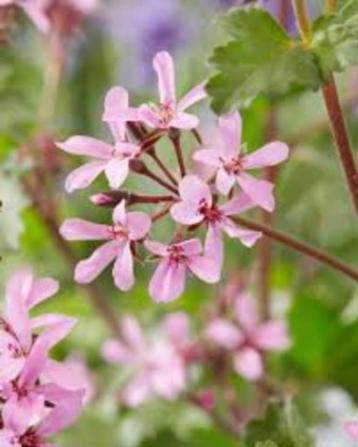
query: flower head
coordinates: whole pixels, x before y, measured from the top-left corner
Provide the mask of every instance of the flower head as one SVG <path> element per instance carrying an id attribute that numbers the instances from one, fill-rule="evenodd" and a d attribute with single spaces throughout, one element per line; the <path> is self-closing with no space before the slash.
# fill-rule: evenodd
<path id="1" fill-rule="evenodd" d="M 126 213 L 124 200 L 114 208 L 113 217 L 113 226 L 93 223 L 82 219 L 69 219 L 65 221 L 60 230 L 63 237 L 69 240 L 106 240 L 108 241 L 96 249 L 90 257 L 78 263 L 75 270 L 75 280 L 80 283 L 88 283 L 94 280 L 111 262 L 115 260 L 113 271 L 113 275 L 116 286 L 121 290 L 127 291 L 134 285 L 134 262 L 131 244 L 144 238 L 147 234 L 151 225 L 151 220 L 149 216 L 141 212 L 132 212 Z"/>
<path id="2" fill-rule="evenodd" d="M 220 144 L 214 147 L 209 147 L 195 152 L 194 159 L 214 168 L 216 173 L 216 187 L 220 193 L 227 195 L 237 182 L 241 188 L 252 200 L 255 203 L 268 211 L 273 211 L 275 204 L 272 192 L 273 188 L 273 184 L 265 180 L 257 179 L 246 172 L 250 170 L 269 166 L 273 166 L 285 160 L 288 156 L 288 148 L 286 144 L 278 141 L 269 143 L 264 146 L 255 152 L 247 155 L 242 154 L 241 140 L 242 126 L 241 118 L 238 112 L 236 112 L 219 118 L 219 124 Z"/>
<path id="3" fill-rule="evenodd" d="M 153 61 L 153 65 L 158 77 L 158 84 L 160 100 L 159 105 L 152 107 L 148 105 L 142 105 L 139 109 L 139 115 L 146 124 L 151 127 L 161 129 L 168 129 L 171 127 L 181 129 L 192 129 L 198 126 L 199 121 L 196 116 L 186 113 L 185 110 L 197 102 L 205 98 L 206 94 L 203 83 L 190 90 L 178 103 L 176 97 L 174 63 L 172 58 L 169 53 L 164 51 L 156 54 Z"/>
<path id="4" fill-rule="evenodd" d="M 234 367 L 238 374 L 251 381 L 255 381 L 261 378 L 264 372 L 264 366 L 262 358 L 262 352 L 267 351 L 281 351 L 287 349 L 289 345 L 289 339 L 285 322 L 273 320 L 266 322 L 260 324 L 253 299 L 245 294 L 241 294 L 235 302 L 235 313 L 237 324 L 231 322 L 222 318 L 215 319 L 208 325 L 206 333 L 208 338 L 220 346 L 233 352 L 234 358 Z"/>

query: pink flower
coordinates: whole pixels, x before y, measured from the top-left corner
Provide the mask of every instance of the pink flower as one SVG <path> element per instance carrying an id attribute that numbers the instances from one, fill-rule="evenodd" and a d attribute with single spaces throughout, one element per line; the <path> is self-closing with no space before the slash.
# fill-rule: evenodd
<path id="1" fill-rule="evenodd" d="M 0 431 L 0 443 L 1 447 L 19 447 L 23 446 L 40 447 L 52 446 L 54 444 L 48 444 L 47 437 L 54 435 L 70 425 L 77 419 L 82 409 L 82 399 L 83 395 L 82 391 L 66 391 L 53 385 L 42 387 L 45 401 L 51 404 L 51 407 L 47 407 L 47 412 L 41 421 L 36 422 L 30 421 L 23 421 L 17 407 L 9 407 L 2 412 L 3 427 Z"/>
<path id="2" fill-rule="evenodd" d="M 140 147 L 136 145 L 126 142 L 117 140 L 114 146 L 108 144 L 90 137 L 77 135 L 70 138 L 62 143 L 56 143 L 59 148 L 69 153 L 94 157 L 94 160 L 87 163 L 72 171 L 66 180 L 65 185 L 66 190 L 70 193 L 78 189 L 82 189 L 87 187 L 97 178 L 100 173 L 104 172 L 112 188 L 118 188 L 123 184 L 129 173 L 129 162 L 140 153 Z M 121 132 L 115 129 L 115 125 L 111 125 L 114 132 Z"/>
<path id="3" fill-rule="evenodd" d="M 253 299 L 243 294 L 238 297 L 235 303 L 235 315 L 239 326 L 222 318 L 215 319 L 209 325 L 206 332 L 208 338 L 223 348 L 234 351 L 234 367 L 237 373 L 243 376 L 248 380 L 253 381 L 260 379 L 264 372 L 264 367 L 261 353 L 264 351 L 281 351 L 287 349 L 289 345 L 289 338 L 287 332 L 287 328 L 284 322 L 274 320 L 263 323 L 259 322 Z"/>
<path id="4" fill-rule="evenodd" d="M 151 220 L 149 216 L 141 212 L 132 212 L 126 213 L 124 200 L 115 207 L 113 214 L 113 226 L 93 223 L 82 219 L 69 219 L 65 221 L 60 230 L 61 235 L 68 240 L 107 240 L 107 242 L 94 251 L 90 257 L 78 263 L 75 270 L 75 280 L 80 283 L 88 283 L 92 281 L 114 260 L 113 276 L 115 284 L 120 290 L 127 291 L 133 286 L 135 280 L 134 275 L 134 261 L 131 246 L 131 244 L 144 238 L 147 234 L 151 226 Z"/>
<path id="5" fill-rule="evenodd" d="M 345 432 L 355 440 L 358 441 L 358 423 L 356 422 L 348 422 L 344 424 L 344 428 Z"/>
<path id="6" fill-rule="evenodd" d="M 137 406 L 148 400 L 152 399 L 156 396 L 164 399 L 171 400 L 175 399 L 185 388 L 186 378 L 185 363 L 178 349 L 178 345 L 171 342 L 172 333 L 169 332 L 165 338 L 161 337 L 160 339 L 152 341 L 146 339 L 137 321 L 134 317 L 127 316 L 122 321 L 120 331 L 123 341 L 113 340 L 106 342 L 103 348 L 104 357 L 110 362 L 123 365 L 127 365 L 136 370 L 136 375 L 121 392 L 122 399 L 128 406 L 133 407 Z M 186 339 L 186 334 L 182 332 L 183 326 L 181 320 L 177 323 L 181 328 L 182 337 Z M 175 324 L 172 319 L 171 328 Z M 177 318 L 182 319 L 181 314 Z"/>
<path id="7" fill-rule="evenodd" d="M 126 136 L 126 123 L 138 121 L 140 120 L 137 109 L 129 107 L 129 96 L 127 90 L 120 86 L 118 86 L 110 89 L 107 94 L 105 100 L 105 109 L 102 118 L 103 121 L 107 122 L 116 141 L 124 141 Z"/>
<path id="8" fill-rule="evenodd" d="M 177 104 L 175 88 L 175 80 L 174 63 L 172 58 L 168 52 L 163 51 L 156 54 L 153 61 L 153 67 L 157 74 L 160 100 L 160 104 L 154 107 L 147 105 L 142 105 L 139 109 L 141 119 L 149 126 L 154 128 L 165 129 L 172 127 L 180 129 L 192 129 L 198 126 L 199 121 L 197 117 L 191 114 L 186 113 L 185 110 L 197 102 L 206 97 L 206 94 L 203 83 L 190 90 Z"/>
<path id="9" fill-rule="evenodd" d="M 189 271 L 202 280 L 209 283 L 214 283 L 219 280 L 219 276 L 215 264 L 212 259 L 201 255 L 202 249 L 201 242 L 197 239 L 191 239 L 182 242 L 169 245 L 154 241 L 145 240 L 144 244 L 148 251 L 155 255 L 163 258 L 159 264 L 150 282 L 149 289 L 150 294 L 154 301 L 159 302 L 168 302 L 176 299 L 184 292 L 186 276 L 187 271 Z"/>
<path id="10" fill-rule="evenodd" d="M 195 152 L 194 159 L 212 167 L 216 169 L 216 187 L 220 193 L 227 195 L 236 182 L 237 182 L 246 194 L 257 204 L 268 211 L 273 211 L 275 204 L 272 192 L 273 188 L 273 183 L 263 180 L 256 179 L 245 171 L 275 165 L 287 159 L 289 151 L 287 145 L 281 142 L 277 141 L 269 143 L 253 153 L 246 155 L 241 155 L 241 139 L 242 125 L 241 118 L 238 112 L 233 113 L 219 118 L 219 129 L 221 142 L 217 147 L 211 148 L 206 148 Z"/>
<path id="11" fill-rule="evenodd" d="M 43 33 L 48 33 L 50 29 L 50 22 L 45 10 L 44 6 L 40 0 L 0 0 L 0 7 L 3 7 L 11 5 L 15 5 L 21 7 L 24 11 L 34 23 L 37 28 Z"/>
<path id="12" fill-rule="evenodd" d="M 235 197 L 224 205 L 218 205 L 214 202 L 212 194 L 208 185 L 199 178 L 192 175 L 188 175 L 182 179 L 179 185 L 179 193 L 182 200 L 178 203 L 172 206 L 170 211 L 173 219 L 177 222 L 186 225 L 196 225 L 205 222 L 208 226 L 208 231 L 205 243 L 205 254 L 214 260 L 218 271 L 218 275 L 220 275 L 223 261 L 223 245 L 221 235 L 222 231 L 232 238 L 239 238 L 244 245 L 250 247 L 254 245 L 257 239 L 261 237 L 261 233 L 239 227 L 230 219 L 230 216 L 246 211 L 254 206 L 253 201 L 245 194 Z"/>

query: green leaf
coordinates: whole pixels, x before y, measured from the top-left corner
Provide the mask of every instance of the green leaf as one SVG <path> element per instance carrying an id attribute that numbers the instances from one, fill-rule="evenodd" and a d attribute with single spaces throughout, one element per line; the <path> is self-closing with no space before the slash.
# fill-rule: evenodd
<path id="1" fill-rule="evenodd" d="M 358 63 L 358 0 L 345 0 L 344 2 L 340 2 L 337 13 L 326 16 L 322 16 L 315 21 L 312 28 L 313 32 L 313 36 L 310 48 L 314 55 L 316 56 L 323 80 L 327 80 L 332 71 L 342 71 L 349 65 Z"/>
<path id="2" fill-rule="evenodd" d="M 247 429 L 245 440 L 247 447 L 313 447 L 313 442 L 307 430 L 306 424 L 304 422 L 292 400 L 287 399 L 286 401 L 274 402 L 269 405 L 266 415 L 264 419 L 251 422 Z"/>
<path id="3" fill-rule="evenodd" d="M 283 28 L 264 10 L 255 6 L 246 8 L 234 10 L 224 17 L 223 22 L 226 29 L 234 40 L 225 45 L 215 49 L 210 61 L 217 72 L 209 81 L 207 85 L 207 90 L 212 99 L 212 107 L 217 114 L 226 111 L 232 106 L 245 107 L 249 105 L 256 96 L 262 93 L 272 96 L 282 95 L 293 89 L 306 88 L 314 90 L 320 86 L 320 79 L 314 56 L 309 52 L 298 42 L 293 42 Z"/>

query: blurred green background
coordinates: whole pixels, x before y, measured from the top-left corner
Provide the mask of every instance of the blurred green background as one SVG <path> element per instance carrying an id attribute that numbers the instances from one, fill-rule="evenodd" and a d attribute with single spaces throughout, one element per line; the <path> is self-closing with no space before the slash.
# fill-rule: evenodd
<path id="1" fill-rule="evenodd" d="M 8 46 L 0 49 L 0 196 L 4 206 L 0 214 L 0 285 L 2 290 L 7 276 L 17 267 L 30 264 L 38 275 L 55 276 L 61 283 L 61 292 L 39 309 L 67 313 L 79 317 L 78 327 L 55 353 L 60 359 L 75 351 L 84 355 L 96 379 L 97 395 L 75 426 L 63 435 L 61 443 L 64 447 L 207 446 L 229 447 L 238 444 L 213 426 L 205 414 L 187 403 L 153 401 L 133 411 L 120 408 L 116 397 L 119 387 L 125 378 L 120 368 L 106 365 L 101 357 L 100 349 L 109 332 L 91 306 L 85 291 L 72 280 L 72 272 L 22 182 L 36 166 L 36 157 L 28 156 L 19 161 L 16 153 L 39 131 L 37 117 L 45 67 L 47 63 L 43 40 L 25 17 L 19 16 Z M 113 1 L 102 6 L 101 12 L 87 21 L 70 42 L 54 119 L 48 130 L 58 142 L 74 134 L 84 134 L 111 141 L 111 136 L 101 121 L 104 95 L 111 86 L 121 84 L 130 90 L 133 105 L 157 96 L 156 81 L 151 68 L 151 57 L 157 50 L 168 49 L 175 55 L 178 92 L 183 93 L 209 75 L 207 58 L 212 48 L 222 37 L 216 22 L 225 2 L 211 0 L 185 1 Z M 336 272 L 275 243 L 271 280 L 274 313 L 287 316 L 293 339 L 292 349 L 273 363 L 274 372 L 295 391 L 307 426 L 314 435 L 317 447 L 352 446 L 338 425 L 344 420 L 358 416 L 358 291 L 353 282 Z M 277 122 L 277 137 L 291 145 L 291 155 L 280 171 L 276 189 L 277 208 L 275 226 L 327 251 L 356 266 L 358 262 L 357 228 L 348 195 L 336 157 L 321 96 L 317 94 L 300 94 L 274 101 L 262 97 L 257 99 L 249 109 L 244 111 L 244 138 L 250 150 L 258 148 L 266 141 L 268 118 L 274 109 Z M 183 297 L 169 305 L 154 305 L 146 291 L 151 272 L 138 265 L 136 286 L 125 295 L 114 288 L 109 268 L 97 281 L 105 297 L 118 315 L 133 313 L 149 328 L 171 310 L 184 310 L 190 314 L 195 328 L 204 325 L 204 313 L 215 299 L 217 288 L 191 280 Z M 75 216 L 106 223 L 110 218 L 110 210 L 96 208 L 88 199 L 89 195 L 108 188 L 102 177 L 87 190 L 67 196 L 63 187 L 65 175 L 82 160 L 62 154 L 52 155 L 55 162 L 50 182 L 40 182 L 41 194 L 54 196 L 60 208 L 59 219 Z M 354 148 L 358 143 L 358 72 L 353 69 L 338 77 L 340 93 Z M 243 248 L 239 243 L 227 243 L 225 278 L 234 270 L 250 276 L 253 294 L 258 291 L 255 284 L 256 250 Z M 206 103 L 197 107 L 203 135 L 209 134 L 215 118 Z M 126 183 L 137 190 L 154 188 L 150 182 L 134 176 Z M 72 245 L 79 257 L 85 257 L 93 250 L 94 244 L 76 243 Z M 189 136 L 186 140 L 186 156 L 197 146 Z M 157 236 L 164 240 L 171 229 L 164 224 Z"/>

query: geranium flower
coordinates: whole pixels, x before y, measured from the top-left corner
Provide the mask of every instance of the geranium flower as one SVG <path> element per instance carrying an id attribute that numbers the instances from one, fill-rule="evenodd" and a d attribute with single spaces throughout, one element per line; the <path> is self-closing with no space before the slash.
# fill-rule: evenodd
<path id="1" fill-rule="evenodd" d="M 164 326 L 165 336 L 157 340 L 146 339 L 138 322 L 134 317 L 127 316 L 121 321 L 120 332 L 123 341 L 109 340 L 103 345 L 103 354 L 108 362 L 129 366 L 135 370 L 135 376 L 124 388 L 121 393 L 122 400 L 130 407 L 135 407 L 156 396 L 169 400 L 173 400 L 185 389 L 186 377 L 185 362 L 178 348 L 180 341 L 172 342 L 174 326 L 180 333 L 182 342 L 187 336 L 186 330 L 183 331 L 183 316 L 179 314 L 170 315 L 169 327 Z"/>
<path id="2" fill-rule="evenodd" d="M 181 180 L 179 187 L 179 193 L 182 200 L 172 206 L 170 211 L 173 219 L 177 222 L 186 225 L 196 225 L 205 222 L 208 226 L 208 231 L 205 243 L 205 251 L 206 255 L 215 261 L 218 272 L 221 271 L 223 260 L 223 244 L 221 234 L 222 231 L 232 238 L 238 238 L 245 246 L 250 247 L 254 245 L 257 239 L 261 237 L 261 233 L 239 227 L 229 217 L 241 213 L 251 208 L 256 204 L 245 194 L 235 197 L 224 205 L 217 205 L 214 201 L 209 186 L 198 177 L 193 175 L 188 175 Z"/>
<path id="3" fill-rule="evenodd" d="M 176 99 L 174 63 L 172 58 L 168 52 L 163 51 L 156 54 L 153 60 L 153 66 L 157 74 L 160 102 L 159 106 L 142 105 L 139 109 L 139 113 L 142 120 L 150 127 L 161 129 L 168 129 L 171 127 L 181 129 L 192 129 L 198 126 L 199 121 L 197 117 L 191 114 L 186 113 L 185 110 L 194 104 L 207 96 L 204 87 L 203 83 L 190 90 L 178 103 Z"/>
<path id="4" fill-rule="evenodd" d="M 262 358 L 262 352 L 267 351 L 281 351 L 287 349 L 289 345 L 289 339 L 286 324 L 282 321 L 272 320 L 267 322 L 261 323 L 259 321 L 255 304 L 252 298 L 242 293 L 235 302 L 235 313 L 237 324 L 222 318 L 214 319 L 208 326 L 206 332 L 208 338 L 218 345 L 233 352 L 234 367 L 237 373 L 251 381 L 255 381 L 261 378 L 264 372 L 264 366 Z"/>
<path id="5" fill-rule="evenodd" d="M 76 218 L 66 220 L 61 227 L 60 232 L 63 237 L 68 240 L 108 240 L 103 245 L 96 249 L 90 257 L 79 262 L 75 269 L 75 280 L 80 283 L 88 283 L 94 280 L 111 262 L 115 260 L 113 271 L 113 275 L 115 284 L 120 290 L 127 291 L 133 286 L 135 280 L 134 275 L 134 262 L 131 247 L 131 243 L 143 239 L 147 234 L 151 226 L 151 220 L 149 216 L 141 212 L 132 212 L 126 213 L 124 200 L 115 207 L 113 214 L 113 225 L 106 225 L 93 223 L 85 220 Z"/>
<path id="6" fill-rule="evenodd" d="M 288 157 L 289 149 L 285 143 L 277 141 L 269 143 L 264 146 L 255 152 L 245 155 L 241 153 L 242 149 L 241 144 L 242 122 L 238 111 L 219 118 L 219 129 L 220 143 L 214 147 L 208 147 L 195 152 L 193 158 L 197 161 L 201 162 L 212 167 L 216 170 L 216 187 L 220 193 L 227 195 L 237 182 L 244 192 L 257 204 L 268 211 L 273 211 L 275 204 L 274 198 L 272 192 L 274 185 L 269 181 L 257 179 L 246 172 L 249 170 L 275 165 L 283 161 Z"/>
<path id="7" fill-rule="evenodd" d="M 154 301 L 161 302 L 167 302 L 177 299 L 184 291 L 187 271 L 189 271 L 202 280 L 209 283 L 214 283 L 218 281 L 220 277 L 216 268 L 215 262 L 211 259 L 202 255 L 202 247 L 201 242 L 197 239 L 191 239 L 185 241 L 168 245 L 159 242 L 147 240 L 144 244 L 148 251 L 159 257 L 163 258 L 159 264 L 150 282 L 149 289 L 150 294 Z"/>

